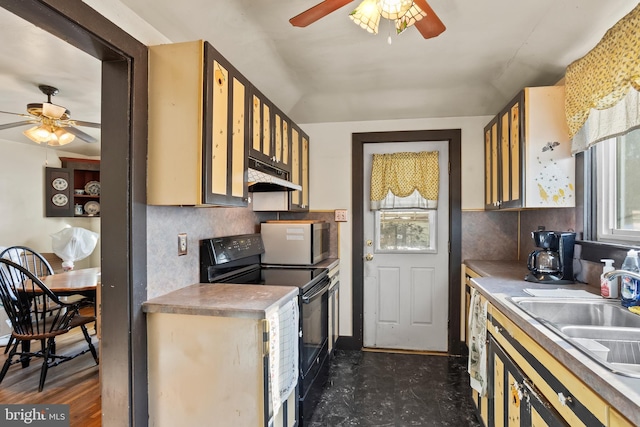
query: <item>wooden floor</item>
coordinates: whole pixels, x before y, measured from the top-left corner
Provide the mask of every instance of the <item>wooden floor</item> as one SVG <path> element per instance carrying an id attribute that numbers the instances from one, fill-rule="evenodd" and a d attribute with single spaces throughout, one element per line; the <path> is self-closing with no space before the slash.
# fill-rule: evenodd
<path id="1" fill-rule="evenodd" d="M 101 427 L 101 401 L 99 379 L 99 370 L 90 352 L 69 361 L 49 369 L 43 391 L 38 393 L 38 386 L 42 359 L 35 359 L 28 368 L 22 369 L 20 364 L 12 365 L 0 386 L 0 401 L 4 404 L 69 404 L 70 427 Z M 79 327 L 72 331 L 57 338 L 56 343 L 57 351 L 62 354 L 71 354 L 88 347 Z M 88 329 L 91 335 L 94 346 L 98 349 L 98 340 L 95 335 L 93 324 L 88 324 Z M 0 354 L 0 368 L 4 363 L 8 355 Z M 38 342 L 32 342 L 32 347 L 39 346 Z M 4 347 L 0 347 L 0 353 L 4 351 Z"/>

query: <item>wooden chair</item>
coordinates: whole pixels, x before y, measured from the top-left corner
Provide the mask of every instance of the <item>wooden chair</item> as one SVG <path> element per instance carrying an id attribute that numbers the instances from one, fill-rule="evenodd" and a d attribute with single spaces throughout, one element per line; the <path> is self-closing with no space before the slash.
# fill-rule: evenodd
<path id="1" fill-rule="evenodd" d="M 26 268 L 38 277 L 43 277 L 54 273 L 53 269 L 48 261 L 41 255 L 32 249 L 25 246 L 13 246 L 6 248 L 0 252 L 0 258 L 6 258 Z M 14 339 L 12 336 L 5 347 L 4 353 L 6 354 L 13 343 Z"/>
<path id="2" fill-rule="evenodd" d="M 97 353 L 85 324 L 95 321 L 95 316 L 88 316 L 80 315 L 79 310 L 83 302 L 67 303 L 59 298 L 36 276 L 24 267 L 7 259 L 0 258 L 0 299 L 11 322 L 13 329 L 12 336 L 15 340 L 11 347 L 6 361 L 0 373 L 0 384 L 4 378 L 10 366 L 20 362 L 26 367 L 32 357 L 43 357 L 38 391 L 42 391 L 46 377 L 49 368 L 70 360 L 89 351 L 91 352 L 97 365 L 99 362 Z M 67 333 L 75 327 L 80 327 L 89 347 L 75 355 L 60 355 L 56 353 L 55 337 Z M 42 348 L 38 351 L 30 351 L 30 340 L 39 340 Z M 40 298 L 37 304 L 33 302 L 33 298 Z M 18 351 L 18 345 L 22 343 L 22 351 Z"/>

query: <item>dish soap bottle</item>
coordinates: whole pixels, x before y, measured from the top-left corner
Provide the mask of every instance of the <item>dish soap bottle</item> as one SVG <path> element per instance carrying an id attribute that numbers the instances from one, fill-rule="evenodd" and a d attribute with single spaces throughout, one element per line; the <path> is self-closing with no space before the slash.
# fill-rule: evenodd
<path id="1" fill-rule="evenodd" d="M 603 276 L 608 272 L 614 270 L 613 264 L 615 260 L 611 259 L 600 259 L 605 264 L 602 271 L 601 280 L 601 296 L 604 298 L 618 298 L 618 283 L 617 278 L 607 279 Z"/>
<path id="2" fill-rule="evenodd" d="M 640 294 L 639 281 L 629 276 L 623 275 L 621 277 L 621 302 L 622 306 L 627 307 L 638 305 L 640 304 L 639 296 Z M 640 266 L 638 260 L 638 253 L 636 250 L 630 249 L 620 269 L 640 274 Z"/>

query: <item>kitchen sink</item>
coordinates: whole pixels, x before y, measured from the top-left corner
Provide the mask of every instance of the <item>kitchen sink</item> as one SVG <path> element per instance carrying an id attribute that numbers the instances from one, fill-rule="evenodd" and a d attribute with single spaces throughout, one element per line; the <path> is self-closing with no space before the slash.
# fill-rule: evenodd
<path id="1" fill-rule="evenodd" d="M 606 301 L 598 299 L 589 300 L 583 299 L 549 299 L 536 297 L 528 298 L 512 298 L 517 305 L 535 317 L 557 325 L 567 324 L 571 325 L 604 326 L 640 328 L 640 316 L 633 313 L 621 306 L 619 301 Z"/>
<path id="2" fill-rule="evenodd" d="M 508 298 L 518 307 L 600 364 L 613 372 L 618 374 L 640 378 L 640 316 L 629 311 L 616 300 L 584 299 L 552 299 L 536 297 L 528 297 L 518 298 Z"/>

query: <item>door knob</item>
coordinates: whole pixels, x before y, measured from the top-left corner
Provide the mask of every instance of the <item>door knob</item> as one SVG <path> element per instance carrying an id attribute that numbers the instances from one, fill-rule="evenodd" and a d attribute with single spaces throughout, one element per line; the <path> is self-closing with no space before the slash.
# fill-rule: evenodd
<path id="1" fill-rule="evenodd" d="M 365 260 L 368 261 L 369 261 L 373 260 L 374 256 L 370 253 L 367 253 L 365 256 Z"/>

